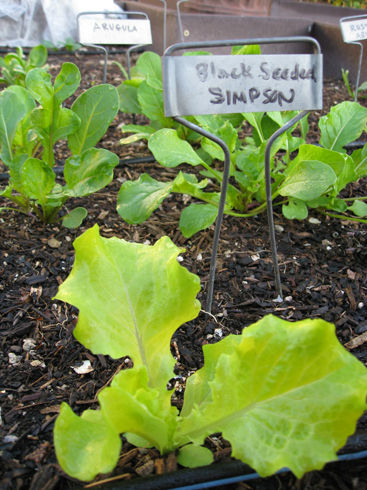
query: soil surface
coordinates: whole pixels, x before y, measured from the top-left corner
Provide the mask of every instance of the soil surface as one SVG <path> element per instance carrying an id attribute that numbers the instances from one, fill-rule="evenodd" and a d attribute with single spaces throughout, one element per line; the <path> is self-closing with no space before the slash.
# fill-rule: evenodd
<path id="1" fill-rule="evenodd" d="M 105 189 L 76 203 L 88 208 L 88 216 L 79 229 L 73 231 L 56 224 L 45 227 L 36 220 L 11 211 L 2 212 L 0 219 L 1 252 L 0 271 L 0 367 L 1 371 L 0 398 L 0 489 L 68 489 L 78 484 L 59 469 L 53 449 L 52 429 L 61 401 L 67 401 L 76 413 L 97 406 L 96 393 L 109 383 L 113 375 L 128 364 L 125 359 L 112 360 L 106 356 L 91 354 L 73 338 L 72 332 L 77 320 L 77 309 L 53 299 L 59 284 L 69 275 L 74 259 L 73 240 L 97 222 L 104 237 L 114 236 L 142 243 L 153 243 L 166 234 L 178 245 L 187 248 L 182 264 L 201 277 L 202 289 L 199 298 L 204 305 L 213 236 L 213 227 L 186 240 L 178 230 L 179 214 L 185 204 L 181 196 L 171 196 L 144 225 L 135 226 L 124 223 L 116 212 L 116 199 L 121 183 L 127 179 L 136 179 L 143 171 L 159 179 L 170 179 L 176 175 L 175 169 L 164 169 L 155 162 L 131 163 L 128 159 L 150 155 L 144 142 L 122 147 L 119 143 L 121 122 L 132 122 L 131 116 L 120 113 L 99 145 L 117 153 L 124 162 L 116 169 L 114 181 Z M 367 226 L 359 223 L 337 220 L 312 212 L 306 221 L 288 221 L 275 210 L 279 257 L 285 302 L 274 303 L 274 282 L 266 214 L 247 220 L 225 216 L 222 229 L 218 257 L 212 317 L 202 312 L 196 320 L 181 327 L 172 338 L 172 353 L 177 358 L 176 377 L 172 382 L 174 403 L 180 406 L 183 383 L 188 372 L 202 366 L 202 345 L 232 333 L 238 334 L 245 327 L 269 313 L 291 320 L 320 317 L 335 324 L 338 339 L 361 361 L 367 365 L 367 342 L 354 347 L 349 342 L 367 331 Z M 298 481 L 290 473 L 220 488 L 257 489 L 367 489 L 366 459 L 327 465 L 323 471 L 311 472 Z M 130 488 L 134 488 L 134 478 L 175 470 L 178 466 L 174 454 L 162 459 L 156 450 L 137 449 L 125 442 L 119 463 L 113 474 L 101 477 L 132 481 Z M 350 99 L 342 81 L 326 81 L 324 85 L 324 110 L 311 115 L 310 143 L 318 140 L 317 121 L 333 104 Z M 78 54 L 70 58 L 82 70 L 82 90 L 101 81 L 103 65 L 100 56 Z M 344 453 L 367 449 L 366 420 L 361 419 L 355 436 L 351 438 Z M 218 461 L 230 459 L 230 446 L 218 436 L 207 440 Z M 120 70 L 110 62 L 115 59 L 125 64 L 124 55 L 110 56 L 107 81 L 117 86 L 121 81 Z M 367 195 L 367 178 L 347 188 L 344 196 Z M 87 374 L 77 374 L 74 368 L 88 359 L 93 370 Z M 55 74 L 66 57 L 50 56 L 49 62 Z M 60 161 L 66 157 L 62 144 L 59 150 Z"/>

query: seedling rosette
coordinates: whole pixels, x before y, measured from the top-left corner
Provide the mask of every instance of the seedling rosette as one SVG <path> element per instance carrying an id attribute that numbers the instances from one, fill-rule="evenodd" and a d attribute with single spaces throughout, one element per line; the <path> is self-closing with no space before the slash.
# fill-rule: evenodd
<path id="1" fill-rule="evenodd" d="M 118 91 L 111 85 L 105 84 L 92 87 L 77 97 L 70 109 L 63 107 L 62 103 L 76 91 L 80 82 L 80 75 L 78 67 L 71 63 L 64 63 L 53 84 L 49 74 L 40 68 L 35 68 L 29 71 L 25 80 L 25 87 L 13 86 L 3 91 L 0 96 L 0 157 L 9 170 L 9 185 L 0 191 L 0 195 L 13 202 L 22 213 L 35 215 L 45 223 L 51 223 L 60 219 L 59 212 L 68 199 L 89 195 L 106 186 L 113 179 L 113 169 L 118 163 L 118 157 L 110 151 L 94 147 L 102 137 L 118 111 Z M 64 170 L 65 186 L 56 182 L 54 150 L 56 142 L 67 139 L 70 155 L 65 161 Z M 63 223 L 70 228 L 78 226 L 86 215 L 86 209 L 78 207 L 74 209 L 65 216 Z"/>
<path id="2" fill-rule="evenodd" d="M 165 388 L 173 374 L 174 360 L 170 352 L 170 340 L 177 327 L 199 315 L 200 305 L 196 297 L 200 288 L 199 278 L 178 264 L 177 256 L 184 251 L 176 247 L 167 236 L 152 246 L 137 244 L 114 238 L 102 238 L 96 225 L 75 240 L 76 257 L 72 272 L 59 289 L 56 298 L 79 308 L 79 320 L 74 332 L 75 337 L 95 354 L 106 354 L 114 358 L 130 356 L 134 367 L 119 372 L 108 387 L 104 388 L 98 395 L 100 410 L 86 410 L 80 417 L 64 402 L 54 428 L 55 449 L 60 465 L 70 475 L 81 480 L 91 480 L 98 474 L 112 471 L 118 460 L 121 447 L 120 434 L 124 434 L 131 443 L 156 447 L 163 455 L 177 450 L 179 463 L 188 466 L 208 464 L 213 458 L 204 444 L 206 436 L 219 432 L 231 443 L 233 456 L 249 464 L 262 476 L 270 475 L 286 466 L 298 477 L 311 470 L 321 468 L 326 462 L 336 459 L 336 451 L 344 445 L 348 436 L 354 432 L 357 420 L 366 408 L 367 369 L 339 344 L 333 325 L 320 319 L 289 322 L 271 315 L 244 329 L 241 335 L 230 335 L 216 344 L 204 345 L 204 366 L 188 378 L 181 413 L 171 403 L 171 392 Z"/>

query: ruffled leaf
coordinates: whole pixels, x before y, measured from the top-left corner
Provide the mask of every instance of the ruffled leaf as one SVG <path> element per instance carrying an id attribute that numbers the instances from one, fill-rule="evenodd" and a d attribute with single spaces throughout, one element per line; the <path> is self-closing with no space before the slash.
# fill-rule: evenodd
<path id="1" fill-rule="evenodd" d="M 128 355 L 132 358 L 135 367 L 143 366 L 147 368 L 150 387 L 165 386 L 172 375 L 174 360 L 170 352 L 170 339 L 175 330 L 184 323 L 196 317 L 200 308 L 200 303 L 195 299 L 200 287 L 199 278 L 178 264 L 176 259 L 182 249 L 177 248 L 168 237 L 163 237 L 153 246 L 132 243 L 116 238 L 105 239 L 99 235 L 99 229 L 97 224 L 75 240 L 74 245 L 76 252 L 74 267 L 70 275 L 60 287 L 56 298 L 71 303 L 79 309 L 79 319 L 74 334 L 81 343 L 95 353 L 109 354 L 113 359 Z"/>
<path id="2" fill-rule="evenodd" d="M 201 444 L 207 435 L 221 431 L 224 438 L 230 441 L 233 449 L 232 455 L 251 465 L 262 476 L 267 476 L 287 466 L 298 477 L 311 470 L 321 468 L 328 461 L 336 459 L 336 452 L 355 429 L 356 422 L 366 408 L 367 374 L 365 367 L 341 346 L 334 332 L 334 326 L 322 320 L 308 320 L 292 323 L 270 315 L 243 331 L 241 336 L 229 336 L 217 344 L 204 346 L 204 367 L 188 379 L 179 437 Z"/>
<path id="3" fill-rule="evenodd" d="M 54 429 L 54 444 L 57 457 L 60 464 L 64 471 L 74 478 L 85 481 L 92 480 L 97 474 L 110 472 L 116 466 L 119 456 L 121 448 L 121 440 L 119 435 L 105 420 L 100 411 L 90 410 L 84 411 L 81 417 L 77 416 L 66 403 L 62 403 L 59 416 L 56 421 Z"/>

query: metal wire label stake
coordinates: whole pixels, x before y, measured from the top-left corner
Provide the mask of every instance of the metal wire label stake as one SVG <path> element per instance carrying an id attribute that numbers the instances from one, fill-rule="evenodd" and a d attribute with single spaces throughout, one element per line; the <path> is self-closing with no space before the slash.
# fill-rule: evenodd
<path id="1" fill-rule="evenodd" d="M 86 46 L 90 46 L 103 51 L 105 56 L 103 78 L 103 83 L 106 83 L 107 73 L 107 64 L 108 54 L 107 49 L 102 45 L 137 45 L 139 46 L 152 44 L 152 38 L 150 21 L 146 13 L 129 11 L 127 12 L 109 12 L 105 11 L 95 12 L 82 12 L 77 15 L 78 37 L 80 43 Z M 129 18 L 129 16 L 141 17 L 143 18 Z"/>
<path id="2" fill-rule="evenodd" d="M 339 21 L 344 43 L 352 44 L 356 45 L 360 47 L 360 52 L 357 71 L 356 82 L 356 86 L 354 98 L 354 101 L 357 101 L 358 95 L 358 90 L 360 79 L 361 70 L 363 55 L 363 46 L 360 41 L 367 40 L 367 15 L 360 15 L 356 16 L 343 17 Z"/>
<path id="3" fill-rule="evenodd" d="M 322 56 L 319 44 L 313 37 L 292 37 L 224 40 L 218 41 L 178 43 L 168 47 L 163 56 L 163 80 L 165 115 L 196 131 L 220 145 L 225 155 L 223 179 L 212 252 L 206 307 L 206 311 L 211 312 L 215 274 L 217 250 L 227 191 L 230 165 L 230 153 L 225 143 L 214 135 L 181 117 L 205 114 L 216 114 L 300 110 L 304 111 L 273 135 L 268 146 L 265 161 L 265 173 L 270 237 L 278 297 L 282 296 L 277 255 L 272 209 L 270 163 L 270 149 L 275 139 L 287 129 L 294 124 L 310 110 L 322 108 Z M 316 54 L 278 55 L 217 55 L 171 56 L 177 50 L 230 46 L 279 43 L 291 43 L 294 42 L 309 42 L 316 48 Z"/>

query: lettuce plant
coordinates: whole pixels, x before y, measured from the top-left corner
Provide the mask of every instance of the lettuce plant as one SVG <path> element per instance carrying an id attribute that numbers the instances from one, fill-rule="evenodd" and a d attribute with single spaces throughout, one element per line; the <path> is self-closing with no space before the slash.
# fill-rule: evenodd
<path id="1" fill-rule="evenodd" d="M 273 144 L 272 151 L 272 197 L 275 205 L 281 205 L 284 216 L 289 219 L 306 219 L 309 208 L 316 208 L 323 212 L 342 218 L 366 222 L 367 205 L 364 201 L 365 197 L 347 199 L 340 197 L 340 192 L 349 184 L 367 175 L 367 146 L 348 155 L 343 146 L 359 137 L 366 128 L 367 118 L 367 109 L 355 102 L 344 102 L 331 109 L 330 113 L 322 117 L 319 122 L 321 136 L 319 145 L 305 144 L 308 127 L 307 121 L 301 121 L 298 135 L 294 134 L 295 128 L 290 129 Z M 136 224 L 144 222 L 170 193 L 186 194 L 198 201 L 189 205 L 181 212 L 180 229 L 186 238 L 212 224 L 216 220 L 219 197 L 219 190 L 204 190 L 211 182 L 219 186 L 222 180 L 222 173 L 216 169 L 213 162 L 224 159 L 223 152 L 218 145 L 205 138 L 193 147 L 188 141 L 184 141 L 174 128 L 162 128 L 149 137 L 148 145 L 156 160 L 163 166 L 172 168 L 184 163 L 201 169 L 201 174 L 206 178 L 199 180 L 195 174 L 180 172 L 174 180 L 169 182 L 160 182 L 144 173 L 138 180 L 125 182 L 120 189 L 117 205 L 118 214 L 129 223 Z M 225 214 L 240 217 L 254 216 L 266 209 L 266 201 L 264 175 L 264 157 L 266 144 L 270 136 L 294 116 L 295 112 L 272 112 L 268 113 L 244 113 L 241 118 L 252 126 L 252 136 L 242 141 L 237 128 L 227 118 L 220 116 L 197 116 L 193 118 L 202 127 L 226 142 L 231 154 L 231 179 L 228 191 Z"/>
<path id="2" fill-rule="evenodd" d="M 33 213 L 46 223 L 54 222 L 66 200 L 76 197 L 86 196 L 106 186 L 113 179 L 113 169 L 118 163 L 118 157 L 110 151 L 95 147 L 118 112 L 118 96 L 116 88 L 107 84 L 95 86 L 85 91 L 75 100 L 70 109 L 63 107 L 62 103 L 76 91 L 80 82 L 80 72 L 76 65 L 69 63 L 64 63 L 53 84 L 50 75 L 40 68 L 33 68 L 26 76 L 25 87 L 13 86 L 3 91 L 0 96 L 0 158 L 8 168 L 10 177 L 8 186 L 0 191 L 0 195 L 14 202 L 21 211 L 27 214 Z M 71 155 L 65 160 L 64 173 L 65 186 L 56 182 L 56 176 L 53 169 L 55 162 L 54 152 L 55 144 L 66 138 Z M 72 227 L 78 226 L 87 213 L 85 209 L 79 207 L 70 212 L 64 219 L 65 226 Z"/>
<path id="3" fill-rule="evenodd" d="M 340 345 L 333 325 L 320 319 L 289 322 L 271 315 L 244 329 L 242 335 L 230 335 L 216 344 L 204 345 L 204 366 L 188 378 L 181 413 L 171 403 L 171 392 L 166 389 L 166 384 L 173 375 L 174 360 L 170 352 L 170 337 L 179 326 L 197 316 L 200 309 L 196 296 L 200 288 L 199 278 L 182 267 L 176 259 L 183 250 L 176 247 L 168 237 L 163 237 L 153 246 L 137 244 L 114 238 L 102 238 L 96 225 L 75 240 L 76 257 L 72 272 L 59 289 L 56 297 L 79 308 L 79 319 L 74 332 L 75 337 L 95 354 L 100 353 L 116 358 L 129 355 L 134 367 L 119 372 L 108 386 L 98 393 L 100 410 L 85 410 L 80 417 L 64 402 L 54 428 L 54 441 L 58 461 L 66 473 L 81 480 L 92 480 L 97 474 L 111 471 L 117 463 L 121 447 L 120 433 L 135 445 L 154 446 L 163 454 L 178 450 L 179 463 L 189 466 L 199 466 L 212 460 L 211 453 L 202 445 L 208 435 L 219 432 L 231 443 L 233 456 L 249 464 L 264 477 L 286 466 L 299 478 L 308 470 L 319 469 L 327 462 L 336 458 L 336 452 L 355 429 L 356 421 L 366 407 L 367 369 Z"/>
<path id="4" fill-rule="evenodd" d="M 32 48 L 29 53 L 28 57 L 25 56 L 21 47 L 17 48 L 15 53 L 10 53 L 1 58 L 0 59 L 0 67 L 1 71 L 0 84 L 25 86 L 25 79 L 28 72 L 32 69 L 37 67 L 39 68 L 43 67 L 45 69 L 44 65 L 46 64 L 48 56 L 46 46 L 40 45 Z"/>
<path id="5" fill-rule="evenodd" d="M 160 129 L 167 128 L 174 128 L 180 137 L 194 143 L 200 140 L 201 136 L 180 124 L 171 117 L 165 117 L 164 106 L 161 57 L 155 53 L 147 51 L 140 55 L 135 66 L 131 69 L 130 78 L 122 65 L 118 62 L 114 62 L 120 69 L 126 79 L 118 86 L 120 110 L 125 113 L 144 115 L 150 122 L 146 125 L 125 124 L 121 125 L 122 133 L 134 133 L 120 140 L 121 144 L 128 144 L 141 139 L 149 140 L 150 136 Z M 261 54 L 260 45 L 232 46 L 232 54 L 248 55 Z M 224 120 L 230 121 L 236 128 L 242 125 L 243 117 L 237 114 L 226 114 Z M 200 55 L 212 55 L 206 51 L 198 52 L 185 52 L 183 56 Z M 195 117 L 189 117 L 195 123 Z"/>
<path id="6" fill-rule="evenodd" d="M 140 55 L 135 66 L 131 68 L 131 77 L 123 81 L 117 88 L 119 95 L 119 110 L 125 113 L 145 115 L 150 121 L 150 125 L 122 125 L 123 132 L 129 132 L 134 133 L 132 136 L 122 139 L 121 143 L 127 144 L 143 138 L 147 138 L 157 130 L 166 127 L 179 127 L 172 118 L 165 118 L 164 111 L 161 58 L 155 53 L 147 51 Z M 127 76 L 122 66 L 120 68 L 125 76 Z"/>

